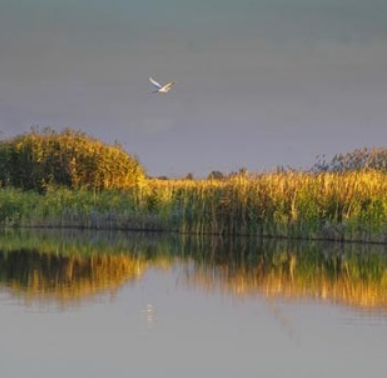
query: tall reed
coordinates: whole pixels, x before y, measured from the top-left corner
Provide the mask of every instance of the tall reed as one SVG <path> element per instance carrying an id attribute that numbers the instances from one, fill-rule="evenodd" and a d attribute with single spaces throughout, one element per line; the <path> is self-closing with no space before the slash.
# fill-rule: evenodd
<path id="1" fill-rule="evenodd" d="M 43 193 L 49 186 L 58 185 L 76 189 L 119 189 L 126 188 L 136 185 L 145 178 L 144 171 L 137 159 L 131 156 L 118 144 L 108 145 L 81 132 L 67 129 L 59 133 L 49 128 L 41 131 L 37 128 L 33 128 L 29 134 L 19 135 L 11 139 L 0 141 L 0 187 L 9 185 L 27 190 L 35 190 Z"/>
<path id="2" fill-rule="evenodd" d="M 254 176 L 238 176 L 223 180 L 146 180 L 140 185 L 123 190 L 72 190 L 56 187 L 41 195 L 9 188 L 0 191 L 0 222 L 5 225 L 99 228 L 110 229 L 166 230 L 197 234 L 250 235 L 302 238 L 319 238 L 335 240 L 353 240 L 387 242 L 387 175 L 378 171 L 340 173 L 334 172 L 317 173 L 293 172 L 264 173 Z"/>

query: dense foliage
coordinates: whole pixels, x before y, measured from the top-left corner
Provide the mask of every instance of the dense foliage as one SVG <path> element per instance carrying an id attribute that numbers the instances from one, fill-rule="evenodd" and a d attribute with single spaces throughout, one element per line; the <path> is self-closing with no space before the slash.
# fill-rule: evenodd
<path id="1" fill-rule="evenodd" d="M 215 171 L 205 180 L 197 180 L 192 177 L 182 180 L 162 180 L 146 178 L 137 160 L 128 155 L 118 146 L 108 146 L 81 133 L 67 130 L 59 134 L 49 129 L 42 132 L 35 131 L 0 143 L 0 182 L 3 188 L 0 192 L 0 226 L 65 227 L 108 229 L 164 230 L 195 234 L 250 235 L 311 239 L 352 240 L 387 242 L 387 177 L 384 167 L 387 150 L 362 150 L 334 159 L 331 163 L 309 172 L 287 170 L 251 175 L 244 169 L 226 177 Z"/>
<path id="2" fill-rule="evenodd" d="M 138 161 L 129 155 L 118 145 L 110 146 L 92 138 L 81 132 L 68 129 L 59 133 L 49 128 L 40 131 L 34 127 L 29 134 L 20 135 L 14 138 L 0 142 L 0 186 L 9 186 L 42 192 L 46 191 L 48 186 L 64 186 L 75 189 L 83 188 L 90 189 L 107 189 L 128 188 L 144 178 L 144 172 Z"/>
<path id="3" fill-rule="evenodd" d="M 370 148 L 372 149 L 365 148 L 357 149 L 348 153 L 335 155 L 330 161 L 326 161 L 324 157 L 319 158 L 315 165 L 313 166 L 312 171 L 317 172 L 323 172 L 327 171 L 332 172 L 341 172 L 365 170 L 379 170 L 385 172 L 387 171 L 387 148 L 382 147 L 378 148 Z"/>
<path id="4" fill-rule="evenodd" d="M 295 172 L 274 173 L 248 177 L 240 176 L 223 180 L 146 180 L 143 185 L 123 191 L 107 190 L 103 191 L 73 190 L 64 189 L 48 190 L 45 195 L 8 188 L 0 192 L 0 224 L 7 226 L 40 226 L 109 229 L 164 230 L 201 235 L 205 234 L 269 236 L 307 239 L 318 238 L 334 240 L 353 240 L 387 242 L 387 185 L 386 174 L 378 171 L 367 172 L 325 173 L 318 174 Z"/>

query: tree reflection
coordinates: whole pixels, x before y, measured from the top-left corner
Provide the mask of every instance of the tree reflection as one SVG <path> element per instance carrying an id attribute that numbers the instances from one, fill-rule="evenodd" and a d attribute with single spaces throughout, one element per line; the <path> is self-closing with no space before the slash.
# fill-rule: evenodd
<path id="1" fill-rule="evenodd" d="M 27 301 L 36 300 L 54 300 L 64 304 L 108 292 L 113 295 L 118 288 L 128 281 L 133 280 L 140 276 L 144 268 L 144 264 L 139 260 L 127 255 L 103 255 L 87 256 L 71 255 L 67 256 L 50 253 L 42 253 L 36 250 L 29 250 L 24 249 L 0 253 L 0 281 L 6 284 L 15 295 L 22 295 Z"/>
<path id="2" fill-rule="evenodd" d="M 12 294 L 20 296 L 27 301 L 54 301 L 65 305 L 106 293 L 113 294 L 126 283 L 139 279 L 148 268 L 160 268 L 167 269 L 178 264 L 182 279 L 178 280 L 188 287 L 200 288 L 209 292 L 216 291 L 239 298 L 249 295 L 258 295 L 270 298 L 280 297 L 293 300 L 315 299 L 354 306 L 365 309 L 387 311 L 387 255 L 384 246 L 308 243 L 238 238 L 231 239 L 211 238 L 193 238 L 174 235 L 161 235 L 82 233 L 61 234 L 49 232 L 27 233 L 7 233 L 0 236 L 0 284 L 9 288 Z"/>

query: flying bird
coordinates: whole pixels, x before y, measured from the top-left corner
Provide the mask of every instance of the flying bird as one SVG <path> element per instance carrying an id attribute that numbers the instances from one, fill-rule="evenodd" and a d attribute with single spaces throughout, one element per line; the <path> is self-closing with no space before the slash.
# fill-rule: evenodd
<path id="1" fill-rule="evenodd" d="M 171 90 L 171 89 L 175 82 L 173 81 L 170 82 L 164 85 L 162 85 L 156 81 L 151 77 L 149 77 L 149 81 L 152 83 L 155 88 L 155 90 L 151 92 L 154 93 L 166 93 Z"/>

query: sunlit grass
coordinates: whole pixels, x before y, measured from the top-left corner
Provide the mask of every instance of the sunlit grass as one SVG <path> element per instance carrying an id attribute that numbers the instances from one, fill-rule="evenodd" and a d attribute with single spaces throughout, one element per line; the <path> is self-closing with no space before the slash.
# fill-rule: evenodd
<path id="1" fill-rule="evenodd" d="M 141 183 L 145 177 L 144 170 L 137 159 L 128 154 L 119 144 L 109 145 L 89 136 L 82 132 L 67 129 L 59 133 L 49 127 L 42 130 L 33 127 L 30 133 L 19 135 L 13 138 L 0 141 L 0 187 L 11 186 L 28 190 L 33 190 L 44 193 L 50 186 L 63 186 L 75 189 L 120 189 L 133 187 Z"/>
<path id="2" fill-rule="evenodd" d="M 320 238 L 334 240 L 355 240 L 385 242 L 387 235 L 387 175 L 378 171 L 361 172 L 331 173 L 327 172 L 316 174 L 300 172 L 265 173 L 253 176 L 238 176 L 223 180 L 146 180 L 141 185 L 125 190 L 107 190 L 103 191 L 73 190 L 62 188 L 49 188 L 44 195 L 9 188 L 0 191 L 0 223 L 7 226 L 63 227 L 106 229 L 162 230 L 199 234 L 250 235 L 302 238 Z"/>

